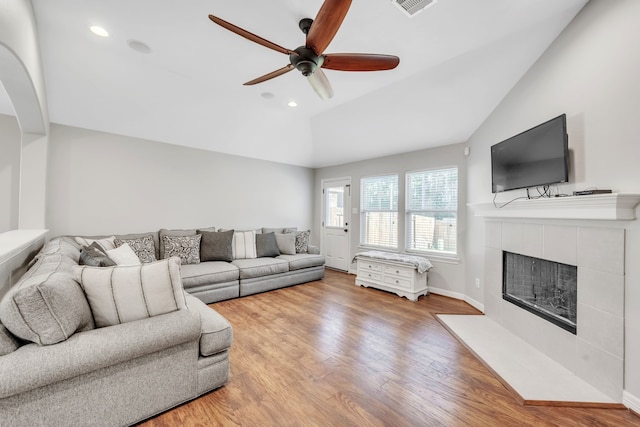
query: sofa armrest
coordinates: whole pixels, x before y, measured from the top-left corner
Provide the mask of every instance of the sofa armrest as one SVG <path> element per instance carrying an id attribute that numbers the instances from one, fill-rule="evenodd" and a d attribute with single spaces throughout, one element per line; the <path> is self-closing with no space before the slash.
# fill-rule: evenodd
<path id="1" fill-rule="evenodd" d="M 28 344 L 7 355 L 0 357 L 0 398 L 4 398 L 73 377 L 84 374 L 192 341 L 197 342 L 201 332 L 200 317 L 191 311 L 184 309 L 173 312 L 123 324 L 76 333 L 67 340 L 54 345 L 42 346 L 35 344 Z"/>
<path id="2" fill-rule="evenodd" d="M 187 305 L 188 309 L 198 314 L 201 322 L 201 336 L 199 342 L 200 355 L 204 357 L 210 356 L 231 348 L 233 337 L 232 327 L 228 320 L 196 297 L 192 295 L 186 295 Z"/>
<path id="3" fill-rule="evenodd" d="M 317 246 L 309 244 L 308 247 L 307 253 L 312 254 L 316 254 L 316 255 L 320 254 L 320 248 Z"/>

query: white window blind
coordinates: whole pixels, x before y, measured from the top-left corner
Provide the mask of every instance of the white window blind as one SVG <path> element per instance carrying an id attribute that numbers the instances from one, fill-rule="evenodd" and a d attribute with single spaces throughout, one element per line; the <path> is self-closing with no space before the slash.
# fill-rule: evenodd
<path id="1" fill-rule="evenodd" d="M 408 173 L 406 177 L 407 183 L 406 209 L 407 223 L 406 250 L 435 252 L 447 255 L 456 255 L 457 249 L 458 168 L 447 168 Z"/>
<path id="2" fill-rule="evenodd" d="M 398 248 L 398 242 L 397 219 L 398 217 L 398 175 L 388 175 L 386 176 L 380 176 L 364 178 L 361 181 L 361 245 L 385 247 L 390 248 Z"/>

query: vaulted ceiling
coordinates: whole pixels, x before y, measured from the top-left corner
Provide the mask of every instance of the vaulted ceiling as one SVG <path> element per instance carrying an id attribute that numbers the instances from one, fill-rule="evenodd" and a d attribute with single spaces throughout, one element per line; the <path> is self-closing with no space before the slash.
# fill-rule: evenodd
<path id="1" fill-rule="evenodd" d="M 304 35 L 297 26 L 300 18 L 314 18 L 323 0 L 243 0 L 225 1 L 109 0 L 34 0 L 51 122 L 301 166 L 320 167 L 466 141 L 519 79 L 587 2 L 582 0 L 443 0 L 410 18 L 389 0 L 354 0 L 344 22 L 326 52 L 382 53 L 400 56 L 400 65 L 392 71 L 356 72 L 324 71 L 336 92 L 332 100 L 321 100 L 297 70 L 252 87 L 243 83 L 288 64 L 287 56 L 246 40 L 212 23 L 207 17 L 210 13 L 291 50 L 304 44 Z M 13 114 L 5 93 L 0 89 L 0 113 Z M 91 25 L 102 25 L 111 35 L 105 39 L 88 31 Z M 148 53 L 132 48 L 132 42 L 149 46 Z M 293 109 L 286 104 L 293 99 L 299 105 Z"/>

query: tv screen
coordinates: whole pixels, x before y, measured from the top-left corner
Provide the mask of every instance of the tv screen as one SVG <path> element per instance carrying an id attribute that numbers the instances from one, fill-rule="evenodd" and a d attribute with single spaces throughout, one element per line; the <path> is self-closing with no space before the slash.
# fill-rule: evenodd
<path id="1" fill-rule="evenodd" d="M 566 114 L 557 117 L 503 141 L 491 147 L 492 189 L 493 193 L 516 189 L 526 188 L 568 182 L 568 138 L 566 130 Z"/>

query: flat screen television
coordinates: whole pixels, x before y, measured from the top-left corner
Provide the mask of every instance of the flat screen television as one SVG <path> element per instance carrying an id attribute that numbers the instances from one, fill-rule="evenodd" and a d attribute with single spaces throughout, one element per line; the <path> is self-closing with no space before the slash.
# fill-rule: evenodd
<path id="1" fill-rule="evenodd" d="M 511 190 L 568 182 L 568 136 L 566 130 L 566 114 L 557 117 L 494 145 L 491 148 L 492 186 L 493 193 Z"/>

